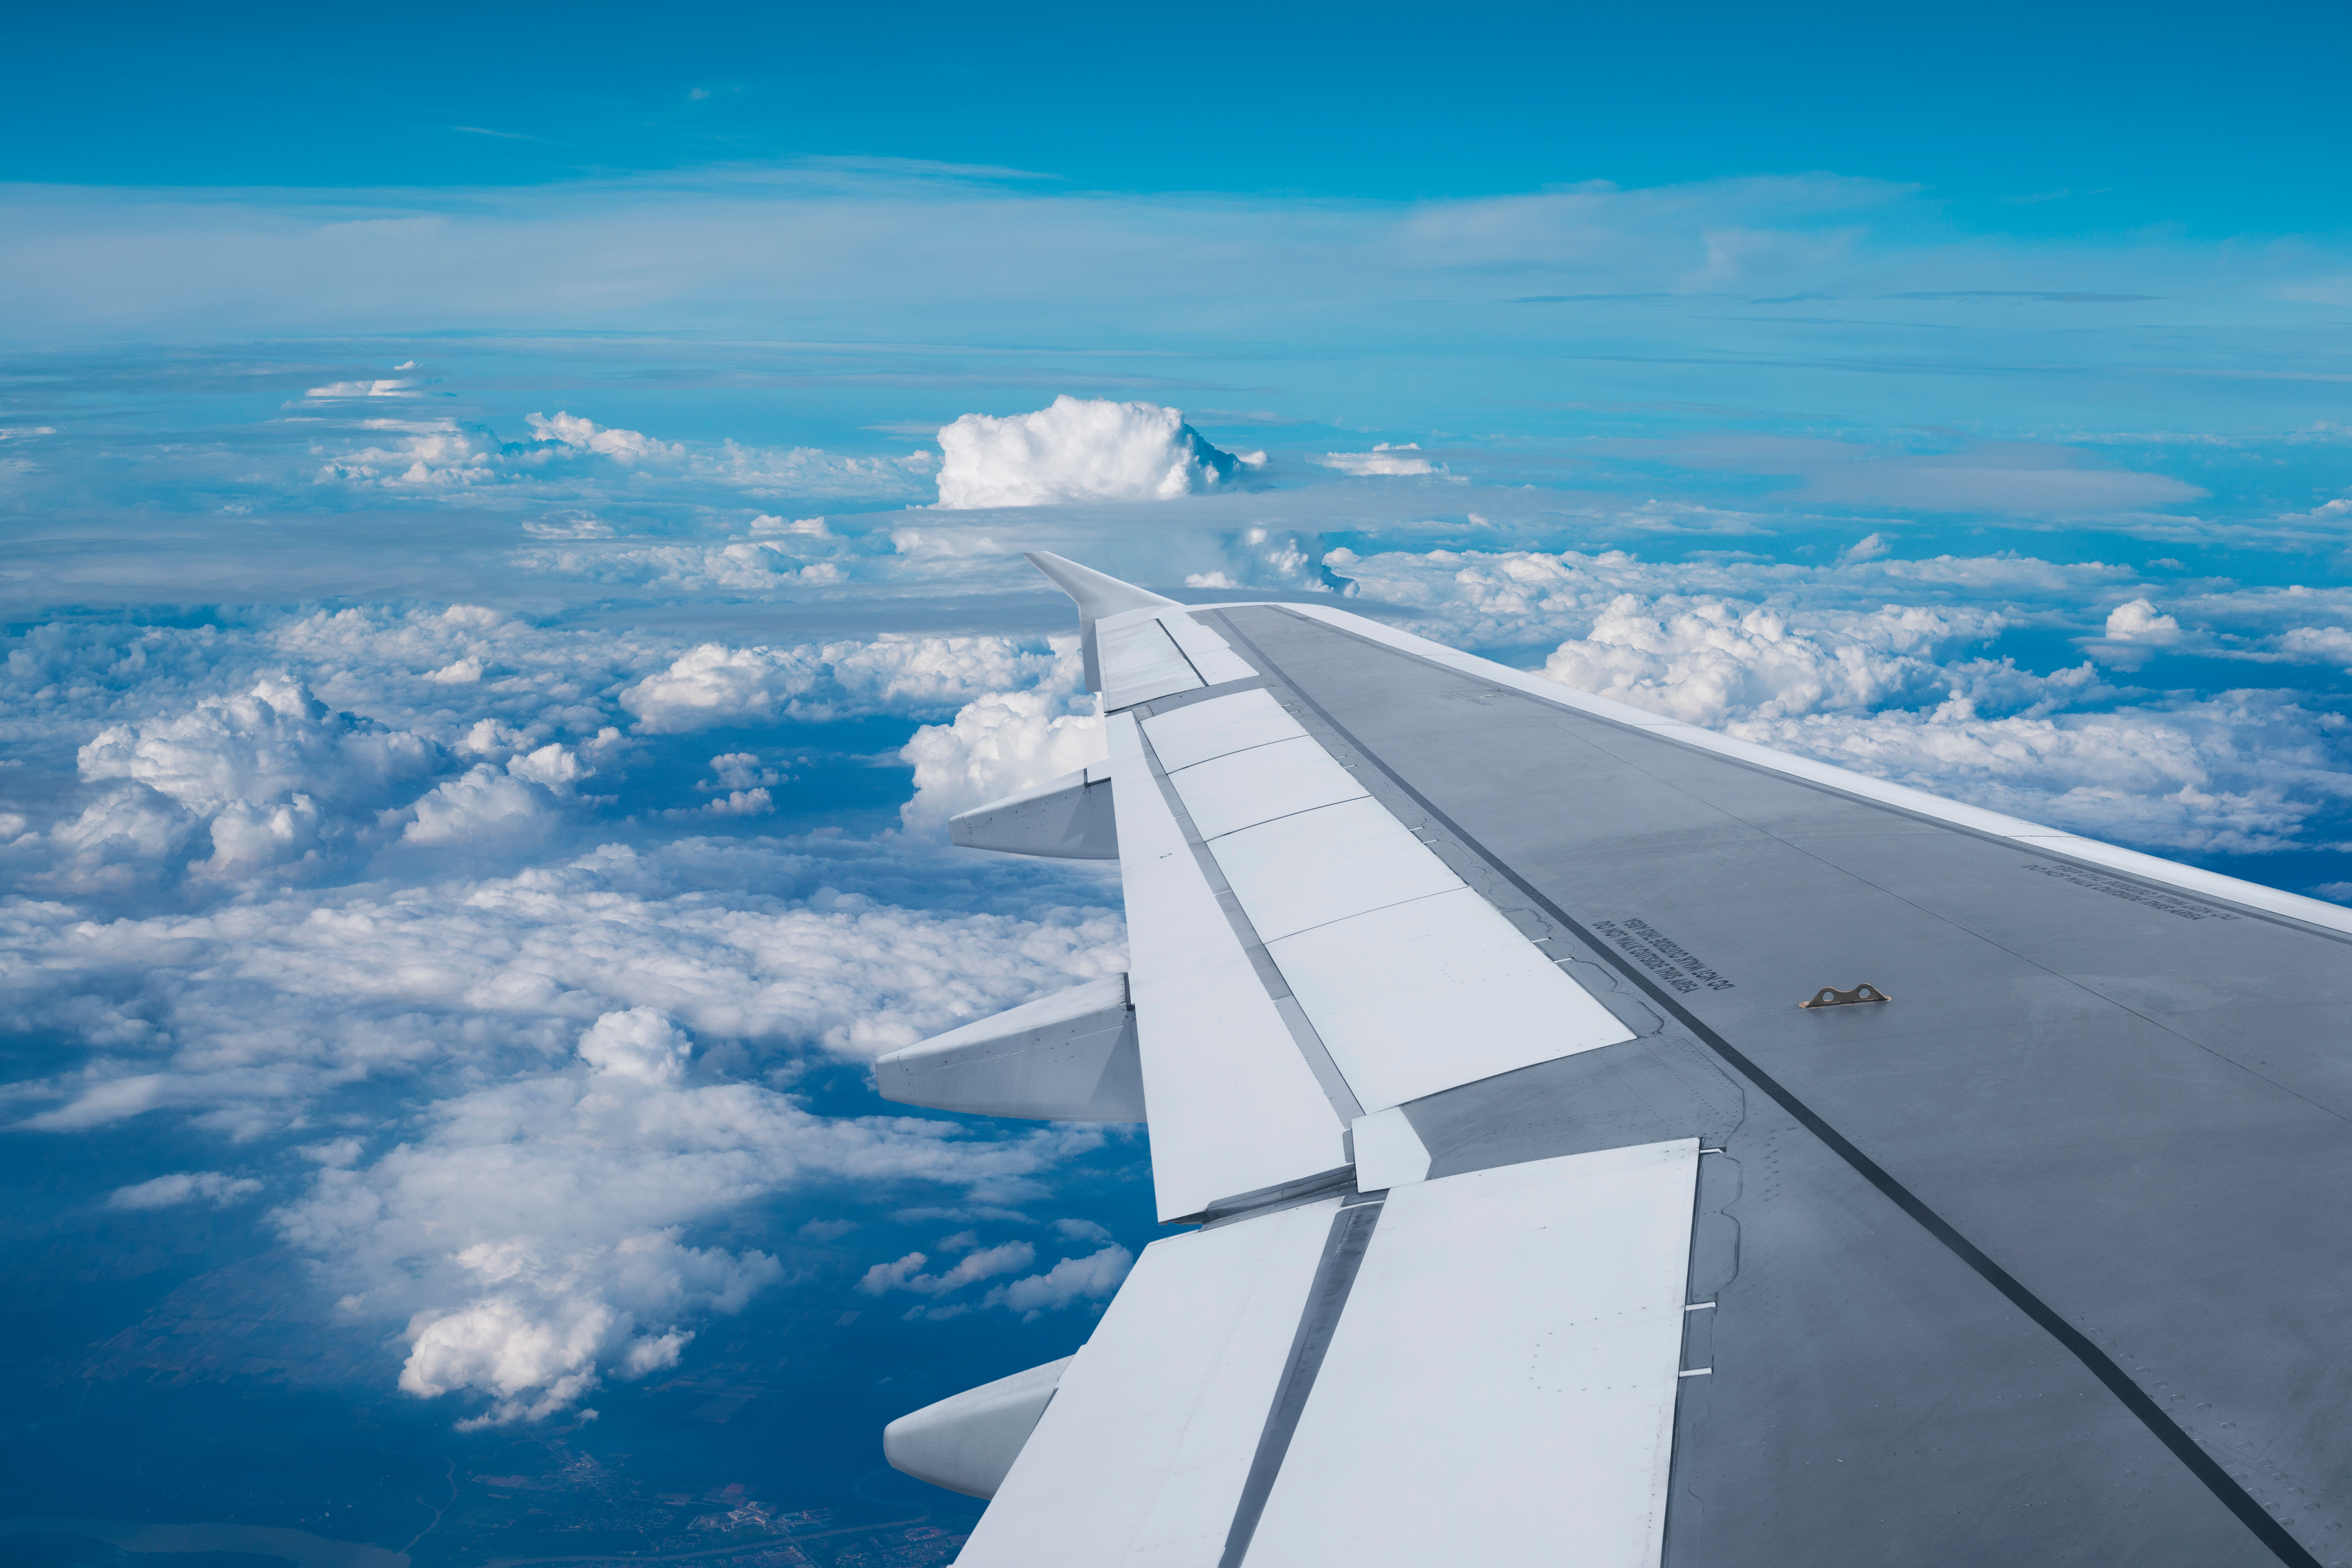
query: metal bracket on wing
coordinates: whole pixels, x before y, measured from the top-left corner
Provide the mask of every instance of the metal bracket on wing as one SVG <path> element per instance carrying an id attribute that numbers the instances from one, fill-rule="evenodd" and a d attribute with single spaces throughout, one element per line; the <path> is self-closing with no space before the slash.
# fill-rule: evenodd
<path id="1" fill-rule="evenodd" d="M 1066 990 L 885 1056 L 875 1063 L 877 1087 L 886 1100 L 952 1111 L 1026 1119 L 1138 1123 L 1146 1120 L 1137 1029 L 1125 974 L 1117 974 Z"/>
<path id="2" fill-rule="evenodd" d="M 958 846 L 1002 852 L 1057 858 L 1116 859 L 1118 853 L 1113 793 L 1108 763 L 1105 762 L 952 816 L 949 824 L 950 840 Z"/>
<path id="3" fill-rule="evenodd" d="M 1843 991 L 1823 986 L 1812 997 L 1796 1004 L 1801 1010 L 1841 1005 L 1887 1002 L 1892 998 L 1873 985 L 1865 983 Z"/>

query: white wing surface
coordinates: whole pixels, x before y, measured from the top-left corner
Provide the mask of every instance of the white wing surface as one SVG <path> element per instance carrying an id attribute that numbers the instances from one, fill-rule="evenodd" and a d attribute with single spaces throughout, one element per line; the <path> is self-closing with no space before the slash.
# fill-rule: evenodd
<path id="1" fill-rule="evenodd" d="M 1109 795 L 1094 770 L 959 818 L 958 842 L 1044 855 L 1118 854 L 1133 971 L 886 1058 L 877 1078 L 895 1098 L 1003 1115 L 1117 1117 L 1141 1094 L 1165 1237 L 1150 1247 L 1076 1358 L 901 1418 L 892 1443 L 947 1476 L 1003 1477 L 963 1563 L 1237 1568 L 1538 1562 L 1626 1568 L 2014 1562 L 2315 1565 L 2352 1552 L 2352 914 L 1679 726 L 1318 605 L 1182 605 L 1054 556 L 1031 557 L 1076 600 L 1110 742 Z"/>

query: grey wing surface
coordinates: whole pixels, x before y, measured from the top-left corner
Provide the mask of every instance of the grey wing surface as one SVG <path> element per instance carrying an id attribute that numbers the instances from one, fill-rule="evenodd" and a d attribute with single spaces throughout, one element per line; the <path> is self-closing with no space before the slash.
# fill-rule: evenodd
<path id="1" fill-rule="evenodd" d="M 2352 1328 L 2348 912 L 1724 740 L 1318 607 L 1172 607 L 1148 595 L 1094 612 L 1133 952 L 1130 1030 L 1105 1015 L 1082 1072 L 1143 1088 L 1163 1218 L 1195 1227 L 1152 1246 L 1019 1443 L 963 1562 L 1251 1564 L 1530 1560 L 1721 1568 L 1836 1563 L 2336 1563 L 2352 1556 Z M 1059 1044 L 1008 1028 L 1002 1050 L 1034 1079 Z M 1040 1106 L 1099 1099 L 1094 1076 Z M 1092 584 L 1043 562 L 1084 604 Z"/>

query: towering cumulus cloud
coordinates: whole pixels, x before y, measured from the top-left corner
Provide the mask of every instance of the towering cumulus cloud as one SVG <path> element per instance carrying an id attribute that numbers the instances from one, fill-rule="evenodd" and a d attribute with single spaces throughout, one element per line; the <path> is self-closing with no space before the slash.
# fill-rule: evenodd
<path id="1" fill-rule="evenodd" d="M 1062 395 L 1045 410 L 1003 417 L 966 414 L 939 432 L 945 460 L 939 478 L 940 506 L 950 509 L 1005 507 L 1093 500 L 1162 500 L 1208 491 L 1231 482 L 1237 472 L 1263 461 L 1263 456 L 1237 457 L 1212 446 L 1183 421 L 1181 411 L 1148 403 L 1083 400 Z"/>

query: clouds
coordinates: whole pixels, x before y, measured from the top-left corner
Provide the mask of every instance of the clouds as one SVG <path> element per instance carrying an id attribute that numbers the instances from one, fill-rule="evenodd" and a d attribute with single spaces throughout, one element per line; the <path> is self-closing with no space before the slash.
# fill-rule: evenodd
<path id="1" fill-rule="evenodd" d="M 1014 1129 L 994 1137 L 931 1117 L 820 1115 L 788 1092 L 810 1060 L 865 1058 L 1125 963 L 1117 914 L 1055 893 L 1046 919 L 992 911 L 963 869 L 919 844 L 692 840 L 559 855 L 551 830 L 593 820 L 584 788 L 631 743 L 608 714 L 656 735 L 715 722 L 963 707 L 992 686 L 1074 685 L 1074 646 L 1005 637 L 899 638 L 747 651 L 713 644 L 660 654 L 625 638 L 566 635 L 461 605 L 444 610 L 341 610 L 236 631 L 28 637 L 9 670 L 35 700 L 15 717 L 55 752 L 83 711 L 115 715 L 67 753 L 93 801 L 37 839 L 61 852 L 98 845 L 126 867 L 275 868 L 233 899 L 91 921 L 72 902 L 0 905 L 0 954 L 14 1026 L 72 1037 L 83 1053 L 7 1089 L 21 1135 L 66 1137 L 147 1116 L 180 1118 L 289 1178 L 296 1191 L 269 1218 L 282 1240 L 315 1259 L 355 1331 L 399 1334 L 405 1392 L 451 1402 L 461 1425 L 530 1420 L 577 1408 L 599 1388 L 678 1364 L 703 1323 L 793 1277 L 772 1249 L 716 1244 L 699 1232 L 746 1204 L 805 1191 L 948 1193 L 991 1213 L 1040 1196 L 1052 1172 L 1102 1142 L 1099 1129 Z M 232 1167 L 156 1177 L 107 1199 L 116 1208 L 231 1204 L 261 1192 L 265 1176 Z M 709 758 L 710 806 L 730 816 L 767 807 L 786 775 L 746 751 Z M 942 1299 L 1021 1275 L 1034 1248 L 1006 1241 L 930 1271 Z M 359 879 L 297 889 L 306 853 Z M 387 719 L 331 707 L 289 666 Z"/>
<path id="2" fill-rule="evenodd" d="M 653 1008 L 638 1007 L 604 1015 L 581 1038 L 577 1054 L 596 1072 L 650 1085 L 674 1085 L 683 1081 L 691 1053 L 691 1043 L 666 1015 Z"/>
<path id="3" fill-rule="evenodd" d="M 901 752 L 915 769 L 916 795 L 900 812 L 908 831 L 941 838 L 949 816 L 1075 771 L 1108 757 L 1108 740 L 1089 700 L 1071 692 L 1042 689 L 991 695 L 961 709 L 951 724 L 923 727 Z"/>
<path id="4" fill-rule="evenodd" d="M 787 1275 L 771 1254 L 686 1244 L 681 1227 L 788 1187 L 831 1180 L 874 1187 L 916 1180 L 1003 1194 L 1031 1190 L 1034 1176 L 1099 1134 L 1046 1128 L 991 1141 L 968 1140 L 954 1124 L 898 1117 L 823 1119 L 774 1090 L 740 1080 L 693 1081 L 691 1042 L 674 1019 L 655 1008 L 605 1014 L 579 1036 L 575 1066 L 556 1065 L 440 1102 L 421 1136 L 394 1147 L 369 1166 L 318 1170 L 307 1193 L 273 1216 L 287 1241 L 317 1257 L 345 1294 L 343 1311 L 371 1317 L 406 1314 L 402 1388 L 427 1398 L 465 1391 L 489 1400 L 467 1426 L 541 1417 L 577 1404 L 608 1377 L 632 1378 L 675 1364 L 702 1316 L 732 1313 Z M 1029 1248 L 1017 1245 L 972 1254 L 942 1277 L 901 1279 L 885 1286 L 942 1293 L 1026 1263 Z"/>
<path id="5" fill-rule="evenodd" d="M 1438 471 L 1439 466 L 1429 458 L 1418 455 L 1418 443 L 1406 443 L 1393 447 L 1388 443 L 1380 443 L 1370 452 L 1327 452 L 1318 460 L 1325 466 L 1354 477 L 1424 475 Z"/>
<path id="6" fill-rule="evenodd" d="M 173 1173 L 114 1190 L 106 1200 L 110 1208 L 142 1210 L 166 1208 L 203 1200 L 221 1208 L 262 1191 L 260 1181 L 208 1171 Z"/>
<path id="7" fill-rule="evenodd" d="M 362 414 L 318 395 L 335 389 L 316 387 L 308 402 L 332 410 L 303 420 L 321 426 L 307 444 L 312 465 L 299 474 L 245 473 L 239 487 L 249 495 L 271 479 L 287 493 L 296 485 L 331 487 L 427 504 L 510 505 L 534 498 L 678 505 L 724 499 L 854 500 L 870 503 L 920 496 L 937 463 L 928 450 L 887 457 L 837 454 L 809 447 L 767 447 L 720 437 L 714 440 L 668 440 L 562 411 L 522 415 L 528 439 L 506 440 L 493 420 L 415 409 L 404 416 Z M 577 514 L 556 521 L 528 521 L 522 531 L 540 540 L 610 538 L 615 531 L 603 519 Z M 401 382 L 387 393 L 341 395 L 421 396 Z"/>
<path id="8" fill-rule="evenodd" d="M 1045 1273 L 1013 1281 L 989 1293 L 988 1305 L 1002 1305 L 1032 1320 L 1045 1311 L 1059 1310 L 1080 1301 L 1108 1300 L 1132 1267 L 1132 1254 L 1115 1243 L 1086 1257 L 1062 1259 Z"/>
<path id="9" fill-rule="evenodd" d="M 302 684 L 280 677 L 265 677 L 244 694 L 204 700 L 176 717 L 106 728 L 79 751 L 80 776 L 93 784 L 121 783 L 54 835 L 63 858 L 49 875 L 66 886 L 134 875 L 137 863 L 159 864 L 185 843 L 212 851 L 196 865 L 200 874 L 226 879 L 266 872 L 288 875 L 328 869 L 343 852 L 366 837 L 371 810 L 415 787 L 440 766 L 440 749 L 418 736 L 325 708 Z"/>
<path id="10" fill-rule="evenodd" d="M 1572 338 L 1581 322 L 1706 313 L 1719 340 L 1756 341 L 1756 320 L 1833 317 L 1853 331 L 1971 322 L 1978 335 L 2029 331 L 2014 310 L 1987 319 L 1985 299 L 2011 286 L 2045 297 L 2032 325 L 2080 336 L 2107 325 L 2116 294 L 2143 295 L 2126 325 L 2244 319 L 2274 297 L 2336 298 L 2346 258 L 2327 247 L 2206 246 L 2182 237 L 2049 243 L 1953 234 L 1948 216 L 1911 186 L 1832 175 L 1715 180 L 1640 190 L 1601 186 L 1420 203 L 1268 202 L 1244 197 L 1050 195 L 945 172 L 761 167 L 544 184 L 460 199 L 412 191 L 345 193 L 383 216 L 355 224 L 317 222 L 318 200 L 194 190 L 173 198 L 58 188 L 20 191 L 5 263 L 18 285 L 0 332 L 64 341 L 219 333 L 355 334 L 409 327 L 634 331 L 721 329 L 757 338 L 831 321 L 837 342 L 972 342 L 977 322 L 1019 342 L 1195 340 L 1400 345 Z M 1397 303 L 1443 301 L 1455 308 L 1435 315 Z"/>
<path id="11" fill-rule="evenodd" d="M 655 458 L 684 456 L 683 445 L 661 443 L 635 431 L 598 426 L 591 420 L 561 411 L 551 419 L 535 412 L 526 418 L 538 442 L 557 442 L 576 450 L 589 451 L 631 462 Z"/>
<path id="12" fill-rule="evenodd" d="M 869 642 L 774 647 L 702 644 L 620 694 L 618 701 L 649 732 L 672 733 L 789 717 L 822 718 L 874 711 L 935 711 L 968 703 L 982 693 L 1071 680 L 1077 668 L 1076 638 L 1024 640 L 1003 637 L 884 637 Z"/>
<path id="13" fill-rule="evenodd" d="M 683 1244 L 679 1227 L 784 1187 L 822 1180 L 946 1182 L 1005 1195 L 1027 1190 L 1028 1179 L 1099 1135 L 1044 1129 L 992 1142 L 962 1142 L 954 1124 L 893 1117 L 844 1121 L 814 1116 L 780 1093 L 739 1080 L 689 1081 L 691 1043 L 675 1020 L 655 1008 L 605 1014 L 579 1037 L 576 1069 L 541 1071 L 441 1102 L 425 1135 L 360 1168 L 319 1170 L 309 1193 L 276 1216 L 288 1240 L 319 1256 L 344 1288 L 346 1312 L 408 1313 L 403 1388 L 427 1397 L 467 1389 L 491 1397 L 487 1422 L 542 1415 L 577 1402 L 607 1375 L 634 1376 L 674 1363 L 698 1315 L 735 1310 L 785 1273 L 772 1256 Z M 1017 1248 L 968 1258 L 943 1290 L 1027 1261 Z"/>
<path id="14" fill-rule="evenodd" d="M 1025 1268 L 1034 1260 L 1035 1249 L 1029 1242 L 1017 1240 L 993 1247 L 971 1250 L 946 1270 L 935 1275 L 922 1272 L 929 1259 L 920 1251 L 908 1254 L 893 1262 L 874 1265 L 861 1279 L 856 1289 L 868 1295 L 881 1295 L 896 1289 L 930 1296 L 946 1295 L 971 1283 Z M 963 1245 L 973 1246 L 968 1237 Z"/>
<path id="15" fill-rule="evenodd" d="M 1238 474 L 1265 456 L 1236 458 L 1212 446 L 1183 422 L 1181 411 L 1148 403 L 1082 400 L 1065 395 L 1043 410 L 1004 418 L 969 413 L 941 429 L 938 437 L 945 458 L 939 474 L 939 505 L 950 509 L 1019 507 L 1078 501 L 1166 500 L 1229 486 Z"/>
<path id="16" fill-rule="evenodd" d="M 939 1321 L 962 1315 L 980 1308 L 1003 1308 L 1028 1321 L 1076 1304 L 1107 1301 L 1132 1267 L 1133 1256 L 1090 1221 L 1064 1219 L 1055 1226 L 1066 1238 L 1090 1239 L 1098 1235 L 1108 1243 L 1093 1254 L 1060 1259 L 1045 1271 L 995 1285 L 977 1300 L 910 1308 L 905 1315 L 910 1320 Z M 1018 1239 L 981 1248 L 974 1235 L 967 1233 L 940 1241 L 940 1248 L 965 1251 L 953 1266 L 936 1273 L 926 1272 L 931 1258 L 921 1250 L 871 1266 L 859 1279 L 856 1290 L 872 1297 L 905 1292 L 937 1300 L 951 1296 L 971 1284 L 1019 1271 L 1034 1264 L 1037 1250 L 1029 1241 Z"/>
<path id="17" fill-rule="evenodd" d="M 1732 717 L 1768 719 L 1832 710 L 1863 712 L 1945 697 L 1954 689 L 1951 674 L 1932 655 L 1982 641 L 2003 628 L 2001 617 L 1990 613 L 1888 607 L 1865 615 L 1835 616 L 1816 635 L 1795 632 L 1783 615 L 1764 607 L 1703 599 L 1661 616 L 1655 605 L 1625 594 L 1615 598 L 1595 617 L 1590 637 L 1562 643 L 1547 659 L 1542 672 L 1554 680 L 1701 724 L 1718 726 Z M 2087 668 L 2076 679 L 2060 680 L 2044 701 L 2066 701 L 2093 679 Z"/>
<path id="18" fill-rule="evenodd" d="M 2205 700 L 2129 707 L 2105 713 L 1977 720 L 1965 711 L 1895 711 L 1732 722 L 1728 732 L 2052 826 L 2175 853 L 2259 855 L 2315 846 L 2313 831 L 2352 804 L 2352 753 L 2343 716 L 2305 707 L 2282 693 L 2249 691 Z"/>
<path id="19" fill-rule="evenodd" d="M 420 739 L 345 713 L 332 713 L 299 682 L 265 677 L 245 694 L 203 701 L 174 720 L 107 728 L 81 749 L 78 762 L 85 779 L 135 781 L 202 815 L 215 812 L 233 803 L 274 801 L 301 794 L 330 801 L 378 798 L 431 770 L 431 750 Z"/>
<path id="20" fill-rule="evenodd" d="M 1870 240 L 1775 232 L 1886 210 L 1891 193 L 1588 194 L 1330 221 L 1403 246 L 1384 274 L 1447 284 L 1381 295 L 1382 341 L 1444 342 L 1424 385 L 1368 359 L 1237 348 L 1230 314 L 1193 350 L 981 351 L 843 345 L 437 342 L 429 383 L 383 345 L 317 345 L 121 373 L 204 439 L 120 435 L 75 414 L 27 413 L 28 507 L 129 519 L 0 579 L 23 606 L 63 597 L 173 609 L 26 611 L 1 676 L 0 846 L 0 1023 L 54 1047 L 4 1089 L 8 1123 L 33 1140 L 158 1132 L 199 1148 L 86 1203 L 257 1225 L 310 1262 L 350 1334 L 399 1350 L 401 1386 L 461 1422 L 521 1422 L 594 1406 L 600 1389 L 697 1364 L 718 1318 L 775 1296 L 1074 1337 L 1125 1276 L 1139 1237 L 1060 1211 L 1079 1169 L 1118 1184 L 1141 1180 L 1129 1133 L 901 1115 L 864 1087 L 875 1054 L 1126 965 L 1108 868 L 979 858 L 941 845 L 946 816 L 1102 756 L 1064 605 L 1018 562 L 1034 543 L 1163 586 L 1330 593 L 1422 632 L 1692 721 L 2063 826 L 2213 857 L 2332 858 L 2352 837 L 2352 770 L 2336 672 L 2352 665 L 2352 596 L 2275 552 L 2273 581 L 2241 582 L 2196 540 L 2255 513 L 2217 472 L 2262 469 L 2264 536 L 2321 547 L 2340 487 L 2230 447 L 2110 441 L 2022 407 L 1979 417 L 2014 381 L 1969 381 L 1968 441 L 1774 412 L 1804 343 L 1750 302 L 1497 304 L 1476 290 L 1568 296 L 1663 274 L 1666 291 L 1839 274 Z M 1370 274 L 1333 269 L 1308 302 L 1243 301 L 1283 342 L 1318 341 Z M 1864 342 L 1906 418 L 1963 379 Z M 1282 443 L 1255 471 L 1186 425 L 1181 401 L 1208 432 Z M 1232 300 L 1175 290 L 1152 331 Z M 1228 427 L 1197 407 L 1219 399 L 1276 413 Z M 1060 255 L 1019 278 L 968 280 L 1029 299 Z M 2146 564 L 2138 534 L 2160 523 L 2183 536 Z M 2048 532 L 2069 507 L 2116 532 Z M 234 383 L 263 416 L 204 401 Z M 1556 399 L 1572 338 L 1578 405 Z M 902 449 L 949 422 L 946 453 Z"/>
<path id="21" fill-rule="evenodd" d="M 572 1050 L 572 1032 L 606 1014 L 654 1007 L 695 1031 L 726 1039 L 737 1068 L 782 1050 L 814 1047 L 863 1059 L 1048 990 L 1123 968 L 1121 924 L 1108 910 L 1066 908 L 1049 920 L 904 908 L 844 889 L 955 887 L 948 869 L 849 846 L 718 845 L 690 840 L 644 855 L 616 844 L 563 864 L 417 887 L 375 885 L 249 900 L 216 912 L 82 923 L 67 906 L 16 906 L 5 929 L 14 1026 L 71 1029 L 99 1049 L 82 1068 L 17 1085 L 14 1100 L 35 1128 L 86 1128 L 174 1106 L 254 1132 L 301 1125 L 349 1086 L 536 1062 Z"/>
<path id="22" fill-rule="evenodd" d="M 1098 910 L 1064 924 L 894 907 L 840 889 L 864 881 L 939 889 L 947 879 L 847 845 L 810 856 L 688 842 L 648 857 L 614 846 L 565 868 L 423 886 L 373 886 L 254 900 L 229 912 L 91 925 L 63 908 L 9 907 L 4 933 L 16 1026 L 65 1026 L 99 1047 L 83 1068 L 10 1089 L 21 1131 L 60 1136 L 142 1115 L 173 1113 L 262 1149 L 273 1134 L 362 1119 L 369 1132 L 293 1149 L 311 1173 L 271 1220 L 287 1242 L 319 1259 L 347 1321 L 398 1326 L 407 1347 L 399 1384 L 418 1396 L 464 1395 L 467 1424 L 540 1418 L 575 1406 L 601 1385 L 674 1365 L 707 1315 L 730 1312 L 788 1277 L 774 1256 L 698 1242 L 692 1229 L 762 1196 L 834 1183 L 864 1194 L 946 1185 L 990 1207 L 1034 1197 L 1045 1173 L 1101 1141 L 1099 1129 L 1019 1129 L 992 1139 L 937 1119 L 820 1116 L 757 1075 L 793 1076 L 793 1052 L 815 1049 L 864 1058 L 1121 963 L 1117 917 Z M 115 1194 L 118 1208 L 235 1200 L 259 1190 L 256 1177 L 215 1172 L 175 1174 Z M 960 1265 L 958 1285 L 1018 1268 L 1028 1258 L 1003 1251 Z M 395 1084 L 424 1109 L 404 1127 L 370 1088 Z"/>

